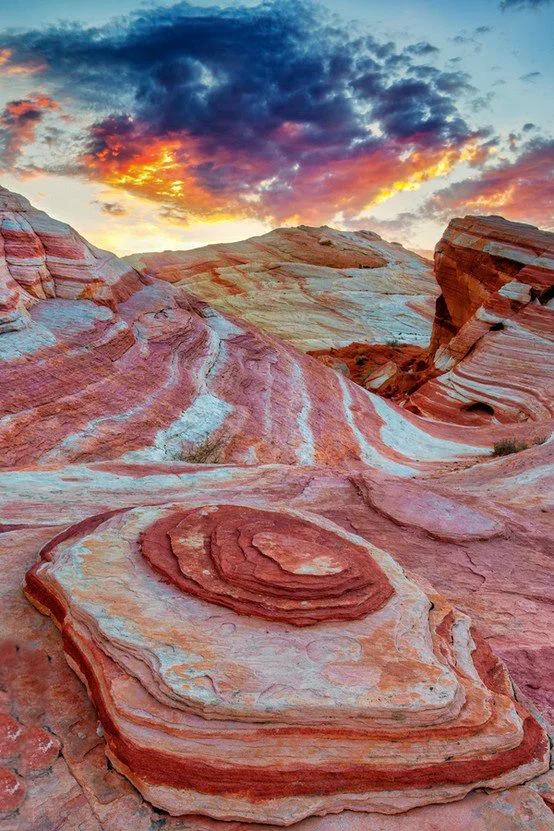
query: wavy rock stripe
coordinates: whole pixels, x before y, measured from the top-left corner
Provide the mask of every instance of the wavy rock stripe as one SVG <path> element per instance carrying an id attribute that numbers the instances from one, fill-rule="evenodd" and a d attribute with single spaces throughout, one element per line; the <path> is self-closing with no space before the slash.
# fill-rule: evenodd
<path id="1" fill-rule="evenodd" d="M 452 220 L 436 249 L 436 274 L 443 293 L 439 299 L 431 344 L 434 367 L 443 374 L 419 387 L 409 398 L 409 406 L 421 415 L 445 421 L 473 425 L 544 423 L 543 437 L 551 432 L 554 413 L 554 366 L 551 358 L 554 327 L 554 234 L 538 230 L 532 226 L 508 222 L 498 217 L 468 217 Z"/>
<path id="2" fill-rule="evenodd" d="M 548 768 L 548 740 L 537 722 L 513 699 L 507 673 L 465 617 L 421 581 L 414 582 L 386 553 L 319 516 L 289 509 L 217 504 L 192 509 L 185 504 L 120 510 L 88 519 L 64 532 L 43 549 L 41 561 L 28 572 L 26 594 L 39 609 L 52 615 L 62 630 L 67 659 L 85 681 L 100 716 L 111 760 L 153 804 L 174 814 L 201 813 L 217 818 L 290 824 L 310 815 L 349 809 L 393 813 L 424 804 L 457 799 L 476 787 L 506 788 Z M 355 591 L 367 594 L 368 606 L 352 620 L 335 620 L 334 615 Z M 161 534 L 169 538 L 161 560 L 170 555 L 179 567 L 156 577 Z M 295 619 L 301 609 L 314 616 L 312 604 L 326 612 L 322 620 Z M 245 614 L 244 597 L 253 586 L 262 587 Z M 375 584 L 389 586 L 386 602 L 376 602 Z M 279 619 L 267 620 L 275 604 L 280 605 Z"/>
<path id="3" fill-rule="evenodd" d="M 0 339 L 0 467 L 10 468 L 123 458 L 129 461 L 184 461 L 241 463 L 332 464 L 358 462 L 412 477 L 424 468 L 485 452 L 492 438 L 461 430 L 454 434 L 385 403 L 274 337 L 262 333 L 240 321 L 224 316 L 169 283 L 157 280 L 145 285 L 127 265 L 113 257 L 99 261 L 75 248 L 81 239 L 63 223 L 53 223 L 50 246 L 67 254 L 63 267 L 80 291 L 71 299 L 54 277 L 52 293 L 39 292 L 36 272 L 46 267 L 34 257 L 35 248 L 44 243 L 38 223 L 34 232 L 18 237 L 18 272 L 12 250 L 10 280 L 31 298 L 23 329 L 4 332 Z M 23 222 L 37 214 L 21 198 L 11 194 L 6 223 Z M 3 223 L 0 235 L 9 248 L 11 231 Z M 104 266 L 104 283 L 98 276 L 99 262 Z M 50 275 L 54 266 L 46 259 Z"/>
<path id="4" fill-rule="evenodd" d="M 113 255 L 91 245 L 69 226 L 32 207 L 26 198 L 0 187 L 0 332 L 18 330 L 30 325 L 27 309 L 37 300 L 56 297 L 70 299 L 85 298 L 114 309 L 119 301 L 125 299 L 145 281 L 133 268 Z"/>
<path id="5" fill-rule="evenodd" d="M 292 344 L 302 351 L 323 350 L 350 345 L 353 341 L 374 342 L 398 339 L 427 346 L 430 338 L 437 287 L 430 262 L 394 243 L 388 243 L 370 231 L 345 232 L 326 227 L 301 226 L 297 228 L 281 228 L 241 242 L 208 246 L 190 251 L 170 251 L 132 255 L 125 260 L 142 273 L 179 285 L 224 312 L 234 315 Z M 272 301 L 267 303 L 268 291 Z"/>

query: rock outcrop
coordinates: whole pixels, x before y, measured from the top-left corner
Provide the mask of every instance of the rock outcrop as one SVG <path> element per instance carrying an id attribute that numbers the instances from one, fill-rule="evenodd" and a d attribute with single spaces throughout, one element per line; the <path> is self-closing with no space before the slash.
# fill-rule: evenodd
<path id="1" fill-rule="evenodd" d="M 549 742 L 541 727 L 512 697 L 507 674 L 484 641 L 471 629 L 470 621 L 430 589 L 412 580 L 388 554 L 316 515 L 263 505 L 263 495 L 255 504 L 178 505 L 141 508 L 92 517 L 62 533 L 42 550 L 42 561 L 27 574 L 27 595 L 40 610 L 51 614 L 61 629 L 68 661 L 86 683 L 100 717 L 110 760 L 153 804 L 173 814 L 200 813 L 216 818 L 288 825 L 311 815 L 350 809 L 394 813 L 432 802 L 451 801 L 478 787 L 506 788 L 548 770 Z"/>
<path id="2" fill-rule="evenodd" d="M 371 343 L 397 339 L 426 347 L 429 342 L 437 287 L 430 262 L 396 244 L 388 243 L 370 231 L 342 232 L 326 227 L 301 226 L 297 228 L 281 228 L 243 242 L 209 246 L 189 251 L 170 251 L 135 255 L 125 258 L 141 272 L 179 285 L 224 312 L 232 314 L 292 344 L 302 351 L 325 350 L 347 346 L 355 341 Z"/>
<path id="3" fill-rule="evenodd" d="M 508 423 L 525 424 L 533 430 L 538 422 L 549 422 L 554 414 L 554 365 L 551 359 L 554 325 L 554 235 L 527 225 L 509 222 L 497 217 L 467 217 L 463 220 L 452 220 L 436 250 L 436 274 L 443 293 L 437 302 L 437 310 L 431 343 L 432 369 L 441 376 L 420 386 L 408 399 L 413 410 L 428 417 L 465 424 Z"/>
<path id="4" fill-rule="evenodd" d="M 280 340 L 217 311 L 172 283 L 140 277 L 123 261 L 87 246 L 71 228 L 27 207 L 25 200 L 3 198 L 11 207 L 1 231 L 11 281 L 30 302 L 22 330 L 5 332 L 0 339 L 0 468 L 8 468 L 111 459 L 261 464 L 270 462 L 339 464 L 356 461 L 410 477 L 423 468 L 485 453 L 493 440 L 486 434 L 468 443 L 462 430 L 456 443 L 441 430 L 372 396 Z M 57 254 L 38 257 L 40 245 Z M 39 291 L 48 281 L 49 293 Z"/>
<path id="5" fill-rule="evenodd" d="M 212 307 L 176 283 L 139 273 L 105 252 L 96 252 L 77 233 L 33 210 L 23 199 L 2 193 L 10 217 L 2 236 L 5 322 L 0 337 L 0 582 L 4 606 L 0 642 L 0 815 L 8 831 L 59 827 L 84 831 L 225 831 L 221 819 L 234 820 L 234 831 L 257 831 L 297 821 L 298 831 L 408 831 L 437 827 L 545 831 L 553 827 L 554 789 L 547 768 L 546 726 L 554 721 L 548 509 L 553 441 L 533 444 L 531 436 L 547 437 L 549 413 L 537 405 L 528 421 L 457 408 L 454 393 L 426 393 L 419 409 L 414 399 L 477 357 L 491 368 L 482 388 L 512 408 L 516 376 L 531 388 L 524 357 L 545 348 L 549 298 L 546 249 L 511 225 L 512 247 L 536 251 L 535 274 L 516 292 L 511 265 L 487 264 L 483 231 L 467 253 L 457 231 L 444 245 L 443 267 L 459 271 L 442 285 L 444 297 L 481 267 L 483 291 L 468 288 L 468 318 L 458 309 L 447 338 L 446 314 L 436 318 L 432 363 L 413 345 L 338 346 L 329 356 L 379 389 L 378 374 L 392 387 L 398 361 L 425 363 L 417 390 L 404 387 L 402 405 L 383 399 L 266 331 Z M 279 262 L 295 263 L 300 240 L 306 239 L 306 262 L 314 268 L 348 269 L 354 237 L 325 229 L 291 229 L 288 261 L 278 231 Z M 518 331 L 520 350 L 507 376 L 488 338 Z M 494 443 L 515 434 L 530 448 L 499 459 L 489 455 Z M 378 275 L 387 245 L 368 237 L 366 275 Z M 501 325 L 471 341 L 485 310 L 502 315 Z M 27 596 L 61 628 L 62 636 L 24 599 L 21 589 L 27 571 Z M 250 242 L 236 255 L 241 267 L 249 262 Z M 223 267 L 232 267 L 233 246 L 225 246 Z M 543 402 L 546 386 L 539 379 L 534 400 Z M 93 707 L 64 657 L 87 686 Z M 450 350 L 454 365 L 438 367 Z"/>
<path id="6" fill-rule="evenodd" d="M 38 819 L 63 815 L 70 800 L 84 829 L 155 828 L 162 822 L 174 830 L 226 831 L 213 820 L 185 817 L 173 819 L 142 802 L 123 777 L 106 768 L 103 737 L 97 734 L 96 712 L 86 706 L 85 694 L 63 666 L 61 639 L 26 604 L 20 589 L 25 570 L 35 565 L 38 548 L 69 527 L 86 536 L 89 516 L 120 511 L 120 522 L 135 511 L 123 511 L 140 503 L 152 506 L 135 512 L 164 513 L 187 502 L 191 508 L 217 504 L 262 507 L 286 515 L 290 510 L 322 519 L 377 546 L 385 549 L 405 568 L 423 575 L 471 617 L 496 653 L 507 663 L 518 686 L 518 699 L 554 718 L 554 690 L 547 679 L 552 657 L 549 567 L 548 532 L 548 444 L 516 455 L 454 473 L 408 481 L 381 473 L 334 473 L 328 468 L 296 466 L 234 467 L 167 463 L 151 464 L 97 463 L 93 465 L 6 472 L 0 477 L 1 583 L 4 588 L 3 650 L 0 665 L 0 681 L 24 722 L 47 728 L 62 741 L 62 756 L 38 778 L 29 778 L 15 828 L 35 829 Z M 514 831 L 522 826 L 539 831 L 552 828 L 551 813 L 543 799 L 553 799 L 548 780 L 541 776 L 527 785 L 498 793 L 472 793 L 458 804 L 420 808 L 389 818 L 349 812 L 306 820 L 298 825 L 299 831 L 367 831 L 369 821 L 372 831 L 427 831 L 437 822 L 478 831 L 499 826 Z M 250 620 L 260 633 L 265 625 L 287 627 L 262 618 L 245 616 L 194 597 L 191 602 L 210 605 L 215 615 L 245 624 Z M 237 655 L 230 626 L 220 641 L 228 649 L 220 672 L 232 673 Z M 183 595 L 152 570 L 152 581 L 174 597 Z M 322 623 L 292 628 L 299 637 L 318 631 Z M 103 826 L 82 819 L 90 803 Z M 352 656 L 339 654 L 336 663 L 340 668 L 352 664 Z M 141 574 L 151 567 L 140 554 L 136 564 Z M 167 625 L 169 604 L 165 604 L 158 626 Z M 80 803 L 78 781 L 84 786 L 88 799 Z M 90 575 L 89 586 L 102 580 L 104 565 L 96 578 Z M 349 622 L 332 621 L 323 626 L 347 627 Z M 431 596 L 429 586 L 418 582 L 427 597 Z M 239 831 L 255 831 L 250 824 Z M 73 552 L 77 543 L 67 540 Z M 85 529 L 74 529 L 85 520 Z"/>
<path id="7" fill-rule="evenodd" d="M 47 298 L 86 299 L 115 310 L 118 302 L 127 298 L 141 285 L 142 279 L 137 272 L 120 259 L 89 244 L 68 225 L 51 218 L 45 213 L 34 208 L 27 199 L 0 186 L 0 333 L 24 328 L 31 323 L 26 310 L 38 300 Z"/>

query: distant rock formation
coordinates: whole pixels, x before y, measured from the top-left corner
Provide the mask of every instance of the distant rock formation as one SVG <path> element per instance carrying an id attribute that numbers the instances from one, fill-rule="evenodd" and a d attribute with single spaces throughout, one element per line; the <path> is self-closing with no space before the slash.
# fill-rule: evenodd
<path id="1" fill-rule="evenodd" d="M 125 259 L 140 271 L 181 286 L 224 312 L 235 315 L 305 351 L 330 349 L 347 346 L 354 341 L 369 343 L 397 339 L 425 347 L 429 344 L 435 299 L 438 291 L 430 262 L 394 243 L 389 243 L 370 231 L 345 232 L 326 227 L 301 226 L 296 228 L 280 228 L 242 242 L 213 245 L 189 251 L 171 251 L 133 255 Z"/>
<path id="2" fill-rule="evenodd" d="M 451 221 L 435 252 L 436 277 L 443 292 L 436 301 L 436 311 L 429 349 L 392 341 L 386 344 L 352 344 L 346 347 L 315 352 L 318 358 L 366 388 L 399 402 L 409 410 L 430 419 L 468 425 L 524 424 L 525 438 L 532 440 L 549 434 L 549 423 L 554 414 L 554 364 L 551 358 L 554 323 L 554 235 L 520 223 L 509 222 L 498 217 L 467 217 Z"/>

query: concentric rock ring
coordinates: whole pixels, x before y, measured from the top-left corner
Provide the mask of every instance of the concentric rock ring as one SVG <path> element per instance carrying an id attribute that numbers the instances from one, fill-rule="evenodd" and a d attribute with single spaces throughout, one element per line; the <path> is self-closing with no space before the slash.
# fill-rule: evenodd
<path id="1" fill-rule="evenodd" d="M 173 514 L 155 523 L 141 536 L 141 548 L 144 555 L 157 571 L 185 592 L 232 609 L 241 614 L 258 616 L 300 626 L 331 620 L 354 620 L 374 612 L 388 600 L 394 590 L 383 571 L 367 554 L 367 549 L 308 520 L 278 512 L 246 507 L 220 505 L 198 508 Z"/>
<path id="2" fill-rule="evenodd" d="M 27 595 L 39 609 L 52 615 L 62 630 L 67 659 L 86 683 L 101 720 L 111 761 L 151 802 L 173 814 L 200 813 L 221 819 L 290 824 L 304 817 L 347 809 L 396 813 L 419 805 L 459 798 L 476 787 L 506 788 L 536 775 L 548 767 L 548 741 L 539 724 L 513 699 L 508 676 L 483 640 L 471 628 L 470 621 L 425 584 L 411 577 L 386 553 L 319 516 L 265 505 L 260 497 L 260 505 L 188 504 L 117 510 L 81 522 L 54 539 L 42 552 L 42 561 L 27 574 Z"/>

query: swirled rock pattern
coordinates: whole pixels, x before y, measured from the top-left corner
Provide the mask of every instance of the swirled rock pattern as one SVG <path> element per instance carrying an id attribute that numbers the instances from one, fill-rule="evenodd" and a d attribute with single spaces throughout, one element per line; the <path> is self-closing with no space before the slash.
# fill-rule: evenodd
<path id="1" fill-rule="evenodd" d="M 426 803 L 454 799 L 477 787 L 505 788 L 548 769 L 549 741 L 537 722 L 512 698 L 508 676 L 466 618 L 430 589 L 412 580 L 387 554 L 317 515 L 234 504 L 214 504 L 200 507 L 140 508 L 91 518 L 66 531 L 43 549 L 42 560 L 27 576 L 27 594 L 40 610 L 50 612 L 61 628 L 68 659 L 85 680 L 100 716 L 111 760 L 152 803 L 174 814 L 204 813 L 216 818 L 290 824 L 309 815 L 347 809 L 398 812 Z"/>
<path id="2" fill-rule="evenodd" d="M 477 310 L 443 337 L 445 282 L 430 353 L 406 344 L 356 344 L 327 349 L 337 326 L 306 315 L 298 344 L 312 326 L 327 356 L 315 361 L 273 335 L 214 309 L 179 286 L 136 271 L 29 206 L 24 199 L 2 191 L 0 340 L 0 588 L 4 613 L 0 621 L 0 822 L 7 831 L 158 831 L 225 831 L 220 817 L 239 817 L 233 831 L 261 831 L 296 819 L 298 831 L 421 831 L 436 827 L 544 831 L 554 828 L 554 789 L 545 767 L 543 732 L 528 712 L 554 723 L 549 506 L 553 442 L 543 440 L 549 427 L 542 368 L 534 376 L 523 357 L 546 363 L 520 327 L 519 355 L 508 373 L 490 343 L 533 312 L 542 344 L 548 297 L 547 278 L 514 285 L 513 265 L 503 286 L 496 265 L 478 257 L 484 299 L 472 288 Z M 297 263 L 352 286 L 394 273 L 404 296 L 403 267 L 391 272 L 387 245 L 371 236 L 301 228 L 277 234 L 275 260 L 296 271 Z M 459 407 L 452 392 L 417 406 L 410 398 L 478 356 L 488 362 L 486 388 L 496 390 L 495 412 Z M 481 241 L 465 254 L 458 238 L 446 258 L 464 281 Z M 489 456 L 493 443 L 515 435 L 530 448 L 502 459 Z M 524 381 L 529 419 L 512 414 L 517 373 Z M 62 627 L 63 637 L 25 600 L 21 589 L 28 571 L 28 595 Z M 535 250 L 522 227 L 507 226 L 514 246 Z M 472 340 L 489 306 L 497 317 L 482 339 Z M 368 391 L 394 387 L 404 383 L 396 404 Z M 231 245 L 215 269 L 233 267 Z M 63 655 L 89 687 L 92 704 Z M 242 250 L 238 270 L 256 258 Z M 515 698 L 504 669 L 505 662 L 516 685 Z M 233 279 L 219 288 L 235 297 Z M 366 243 L 367 261 L 347 259 L 358 255 Z M 347 302 L 335 286 L 328 297 Z M 438 366 L 450 349 L 453 365 Z M 393 302 L 386 314 L 404 314 Z"/>
<path id="3" fill-rule="evenodd" d="M 32 209 L 19 197 L 3 197 L 7 208 L 0 235 L 7 250 L 14 243 L 8 267 L 19 290 L 31 299 L 23 329 L 5 331 L 0 340 L 0 468 L 9 468 L 111 459 L 229 463 L 341 464 L 356 461 L 412 477 L 421 468 L 486 453 L 491 437 L 473 437 L 461 431 L 454 442 L 445 432 L 370 395 L 278 339 L 220 313 L 170 283 L 140 277 L 122 261 L 87 247 L 75 231 Z M 36 254 L 48 244 L 57 257 Z M 413 449 L 415 439 L 425 452 Z M 48 273 L 48 289 L 41 289 Z M 33 221 L 36 233 L 26 229 Z"/>
<path id="4" fill-rule="evenodd" d="M 388 243 L 370 231 L 344 232 L 326 227 L 301 226 L 297 228 L 281 228 L 242 242 L 209 246 L 190 251 L 171 251 L 133 255 L 125 259 L 141 272 L 179 285 L 223 311 L 235 315 L 305 351 L 345 347 L 355 341 L 371 343 L 397 339 L 424 346 L 429 344 L 437 287 L 430 262 L 396 244 Z"/>
<path id="5" fill-rule="evenodd" d="M 171 583 L 187 593 L 232 609 L 241 614 L 257 616 L 297 626 L 306 626 L 330 620 L 356 620 L 380 608 L 391 596 L 393 589 L 383 573 L 367 555 L 365 547 L 327 533 L 316 524 L 299 517 L 249 508 L 239 509 L 227 506 L 213 506 L 170 515 L 145 531 L 141 538 L 141 550 L 153 568 Z"/>

